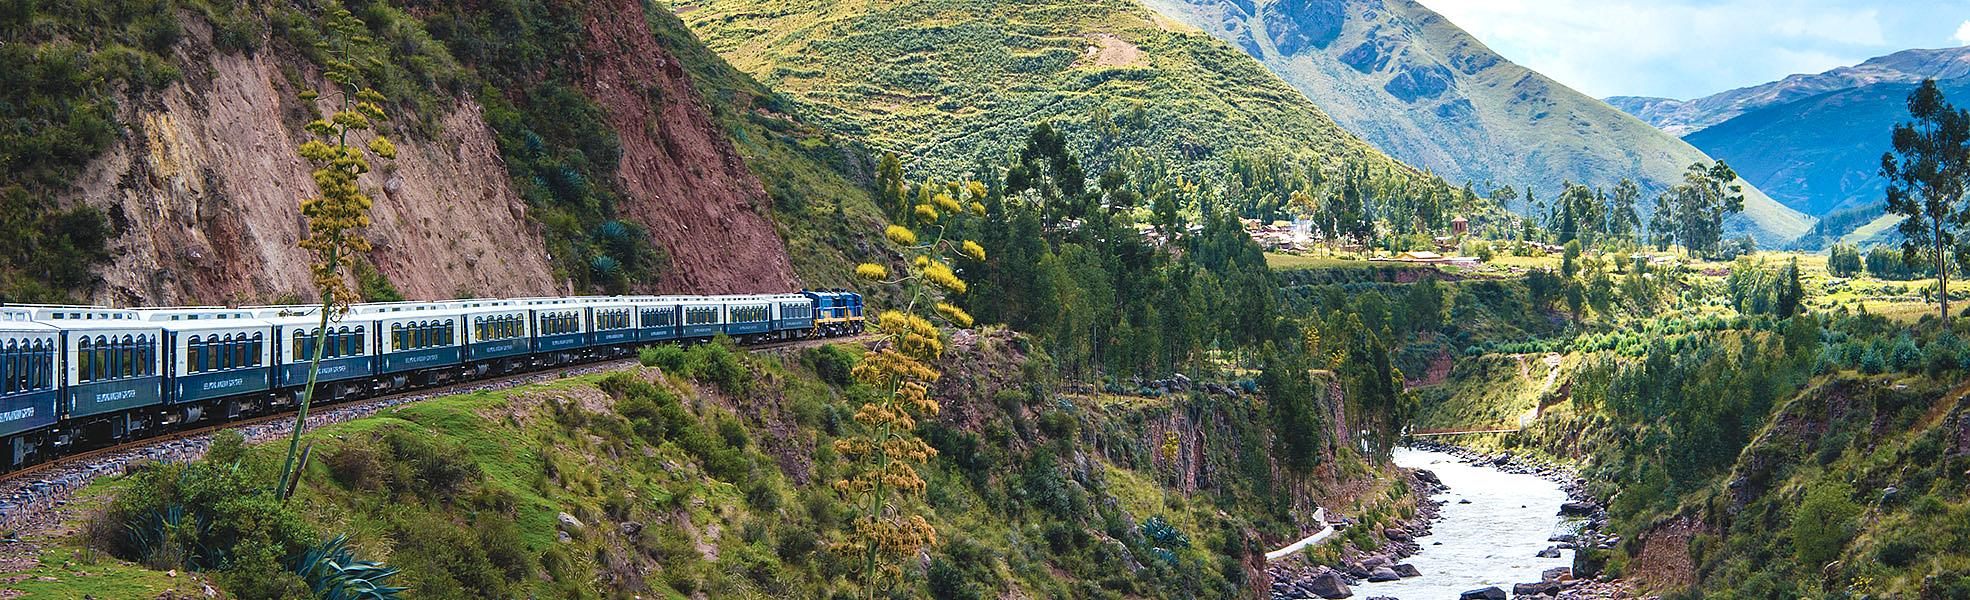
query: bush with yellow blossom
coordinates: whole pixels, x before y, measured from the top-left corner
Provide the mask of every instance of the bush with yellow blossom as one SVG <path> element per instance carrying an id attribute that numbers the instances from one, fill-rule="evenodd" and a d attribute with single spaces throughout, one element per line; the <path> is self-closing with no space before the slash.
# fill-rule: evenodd
<path id="1" fill-rule="evenodd" d="M 908 222 L 886 226 L 885 237 L 902 248 L 907 258 L 895 280 L 887 267 L 873 263 L 857 265 L 856 274 L 867 279 L 905 286 L 904 306 L 876 314 L 875 329 L 880 341 L 851 372 L 857 381 L 879 392 L 855 411 L 856 431 L 836 441 L 833 448 L 850 464 L 833 488 L 854 501 L 859 513 L 848 549 L 862 554 L 865 564 L 863 584 L 872 598 L 885 578 L 900 575 L 900 564 L 936 541 L 936 530 L 920 515 L 912 514 L 911 506 L 926 488 L 918 469 L 937 453 L 914 433 L 918 419 L 936 417 L 940 408 L 929 389 L 940 375 L 934 366 L 945 350 L 943 336 L 933 318 L 960 329 L 972 326 L 973 318 L 963 309 L 946 301 L 946 296 L 962 294 L 967 286 L 947 261 L 957 253 L 982 261 L 986 250 L 976 242 L 945 237 L 958 220 L 977 215 L 952 197 L 969 193 L 972 207 L 985 192 L 983 185 L 926 185 L 921 191 L 930 201 L 915 205 Z"/>

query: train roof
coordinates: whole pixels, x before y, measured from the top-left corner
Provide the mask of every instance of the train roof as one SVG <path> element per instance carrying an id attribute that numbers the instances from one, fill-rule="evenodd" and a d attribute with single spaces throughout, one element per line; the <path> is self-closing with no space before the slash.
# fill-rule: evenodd
<path id="1" fill-rule="evenodd" d="M 33 319 L 60 330 L 77 331 L 146 331 L 155 332 L 161 329 L 160 325 L 142 320 L 134 309 L 113 309 L 98 307 L 76 307 L 42 306 L 29 309 Z"/>
<path id="2" fill-rule="evenodd" d="M 53 333 L 58 329 L 50 324 L 34 321 L 32 310 L 10 306 L 0 308 L 0 331 L 17 332 L 30 332 Z"/>

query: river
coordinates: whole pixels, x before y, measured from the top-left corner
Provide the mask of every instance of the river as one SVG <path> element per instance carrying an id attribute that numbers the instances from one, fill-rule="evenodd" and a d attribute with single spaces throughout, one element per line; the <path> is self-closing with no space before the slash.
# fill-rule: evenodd
<path id="1" fill-rule="evenodd" d="M 1475 466 L 1447 453 L 1403 448 L 1395 450 L 1394 462 L 1401 467 L 1429 469 L 1449 488 L 1436 498 L 1446 501 L 1430 535 L 1418 538 L 1420 553 L 1404 561 L 1419 568 L 1421 576 L 1392 582 L 1364 583 L 1354 587 L 1354 598 L 1385 596 L 1409 600 L 1453 600 L 1462 592 L 1494 585 L 1509 592 L 1513 584 L 1539 582 L 1544 570 L 1571 565 L 1573 550 L 1563 550 L 1560 558 L 1537 558 L 1534 554 L 1555 544 L 1547 540 L 1555 533 L 1572 533 L 1570 521 L 1556 515 L 1568 497 L 1558 484 L 1532 475 L 1511 474 L 1486 467 Z"/>

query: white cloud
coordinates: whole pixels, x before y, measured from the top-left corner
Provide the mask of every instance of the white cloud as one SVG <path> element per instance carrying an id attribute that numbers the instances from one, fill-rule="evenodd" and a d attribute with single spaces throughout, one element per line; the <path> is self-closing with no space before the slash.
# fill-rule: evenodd
<path id="1" fill-rule="evenodd" d="M 1795 73 L 1815 72 L 1912 47 L 1970 43 L 1970 7 L 1957 0 L 1420 0 L 1510 59 L 1544 73 L 1591 96 L 1644 95 L 1689 98 L 1773 80 Z"/>

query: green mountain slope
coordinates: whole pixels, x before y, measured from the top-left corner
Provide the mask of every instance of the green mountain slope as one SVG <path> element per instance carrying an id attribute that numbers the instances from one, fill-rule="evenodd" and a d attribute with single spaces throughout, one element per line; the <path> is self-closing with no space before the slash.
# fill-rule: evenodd
<path id="1" fill-rule="evenodd" d="M 1507 61 L 1443 17 L 1410 0 L 1143 0 L 1149 7 L 1237 44 L 1315 101 L 1336 120 L 1396 158 L 1455 180 L 1534 186 L 1546 198 L 1566 180 L 1607 187 L 1626 177 L 1654 191 L 1676 182 L 1686 165 L 1707 159 L 1700 151 L 1644 123 L 1533 71 Z M 1745 217 L 1736 225 L 1768 243 L 1790 240 L 1808 230 L 1812 220 L 1750 189 Z"/>
<path id="2" fill-rule="evenodd" d="M 1053 120 L 1075 146 L 1088 149 L 1094 173 L 1133 149 L 1171 161 L 1192 176 L 1218 168 L 1216 158 L 1236 151 L 1309 156 L 1406 172 L 1410 171 L 1343 130 L 1311 102 L 1248 57 L 1209 36 L 1168 21 L 1130 0 L 1008 2 L 996 0 L 710 0 L 677 6 L 677 13 L 712 49 L 771 88 L 796 100 L 814 120 L 910 158 L 912 169 L 951 175 L 973 168 L 980 159 L 1000 157 L 1036 123 Z"/>

